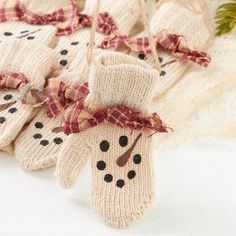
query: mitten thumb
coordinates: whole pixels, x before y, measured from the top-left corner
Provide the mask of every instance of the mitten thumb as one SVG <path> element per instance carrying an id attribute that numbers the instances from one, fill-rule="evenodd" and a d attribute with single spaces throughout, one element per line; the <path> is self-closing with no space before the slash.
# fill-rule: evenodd
<path id="1" fill-rule="evenodd" d="M 90 151 L 89 147 L 87 143 L 88 132 L 86 131 L 79 134 L 71 134 L 71 135 L 67 140 L 59 154 L 57 162 L 55 175 L 56 175 L 60 184 L 63 188 L 71 188 L 75 183 L 79 175 L 80 171 L 85 164 L 88 158 Z"/>

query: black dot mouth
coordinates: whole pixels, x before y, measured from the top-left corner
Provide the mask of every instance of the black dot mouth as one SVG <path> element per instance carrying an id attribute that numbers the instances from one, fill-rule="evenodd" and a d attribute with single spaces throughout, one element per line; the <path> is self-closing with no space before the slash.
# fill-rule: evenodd
<path id="1" fill-rule="evenodd" d="M 63 143 L 63 139 L 61 138 L 56 138 L 53 140 L 55 144 L 59 145 L 59 144 Z"/>
<path id="2" fill-rule="evenodd" d="M 17 112 L 17 108 L 11 108 L 7 111 L 12 114 L 16 112 Z"/>
<path id="3" fill-rule="evenodd" d="M 47 140 L 41 140 L 40 143 L 40 145 L 45 146 L 49 145 L 49 141 Z"/>
<path id="4" fill-rule="evenodd" d="M 41 139 L 42 137 L 43 136 L 39 133 L 37 133 L 33 135 L 33 138 L 36 139 Z"/>
<path id="5" fill-rule="evenodd" d="M 142 159 L 140 154 L 136 154 L 133 156 L 133 160 L 134 164 L 140 164 Z"/>
<path id="6" fill-rule="evenodd" d="M 119 188 L 123 188 L 125 184 L 125 181 L 123 179 L 119 179 L 118 181 L 117 179 L 116 186 Z"/>
<path id="7" fill-rule="evenodd" d="M 98 170 L 104 170 L 106 167 L 106 163 L 103 161 L 101 160 L 97 162 L 97 166 L 96 164 Z"/>

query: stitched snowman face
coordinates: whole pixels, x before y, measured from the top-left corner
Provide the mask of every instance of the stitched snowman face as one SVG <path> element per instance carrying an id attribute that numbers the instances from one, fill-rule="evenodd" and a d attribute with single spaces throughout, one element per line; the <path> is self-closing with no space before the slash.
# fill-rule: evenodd
<path id="1" fill-rule="evenodd" d="M 89 45 L 90 29 L 81 29 L 78 32 L 71 35 L 65 37 L 61 37 L 56 48 L 57 51 L 59 56 L 58 67 L 60 69 L 69 69 L 69 66 L 76 56 L 78 57 L 85 58 L 87 51 L 87 49 Z M 104 38 L 104 34 L 96 33 L 96 42 L 93 43 L 96 45 L 100 42 L 100 38 Z M 79 54 L 78 56 L 77 53 Z"/>
<path id="2" fill-rule="evenodd" d="M 125 189 L 122 191 L 130 191 L 138 185 L 145 187 L 145 174 L 151 173 L 151 167 L 149 166 L 152 138 L 148 137 L 148 134 L 140 131 L 132 131 L 126 128 L 122 128 L 112 125 L 104 125 L 94 128 L 95 132 L 92 138 L 93 155 L 92 163 L 94 169 L 96 169 L 95 173 L 96 177 L 96 187 L 109 185 L 113 189 Z"/>
<path id="3" fill-rule="evenodd" d="M 91 128 L 92 132 L 91 142 L 93 146 L 92 163 L 93 174 L 92 195 L 91 201 L 98 213 L 106 222 L 114 227 L 125 227 L 140 218 L 146 208 L 154 199 L 154 191 L 152 157 L 152 138 L 145 132 L 135 131 L 125 128 L 120 128 L 116 126 L 103 124 L 99 127 Z"/>
<path id="4" fill-rule="evenodd" d="M 3 104 L 10 104 L 6 106 L 5 109 L 1 109 L 0 112 L 0 125 L 5 123 L 7 121 L 7 117 L 8 117 L 16 113 L 17 113 L 19 104 L 14 104 L 15 100 L 16 99 L 14 99 L 17 93 L 16 91 L 12 91 L 8 90 L 10 91 L 5 91 L 1 92 L 0 97 L 0 106 L 3 106 Z"/>
<path id="5" fill-rule="evenodd" d="M 15 101 L 16 96 L 18 95 L 18 91 L 9 90 L 5 90 L 7 91 L 1 91 L 0 98 L 0 148 L 2 148 L 10 144 L 11 141 L 15 138 L 22 128 L 23 126 L 27 121 L 33 109 L 29 108 L 25 108 L 22 114 L 22 109 L 23 107 L 21 103 Z"/>
<path id="6" fill-rule="evenodd" d="M 3 22 L 2 24 L 1 22 L 0 33 L 0 42 L 10 39 L 14 38 L 18 38 L 24 40 L 25 40 L 30 43 L 31 42 L 36 42 L 48 44 L 51 42 L 56 32 L 56 29 L 52 26 L 36 26 L 27 24 L 23 22 Z"/>
<path id="7" fill-rule="evenodd" d="M 52 119 L 46 116 L 47 111 L 44 106 L 38 114 L 30 123 L 27 127 L 19 136 L 16 141 L 15 150 L 16 155 L 18 160 L 22 163 L 24 163 L 23 167 L 33 169 L 43 168 L 44 166 L 48 166 L 55 165 L 56 159 L 56 155 L 61 147 L 68 136 L 62 132 L 58 133 L 53 133 L 52 128 L 54 125 L 61 126 L 62 114 L 60 114 L 56 117 Z"/>
<path id="8" fill-rule="evenodd" d="M 160 75 L 160 78 L 164 78 L 166 75 L 167 74 L 166 70 L 167 68 L 165 67 L 168 67 L 168 63 L 171 63 L 171 61 L 166 58 L 165 55 L 161 55 L 163 56 L 159 56 L 159 62 L 162 68 L 159 75 Z M 138 54 L 133 55 L 135 56 L 141 60 L 147 61 L 146 62 L 154 67 L 155 66 L 155 62 L 154 57 L 150 55 L 146 55 L 142 53 Z"/>

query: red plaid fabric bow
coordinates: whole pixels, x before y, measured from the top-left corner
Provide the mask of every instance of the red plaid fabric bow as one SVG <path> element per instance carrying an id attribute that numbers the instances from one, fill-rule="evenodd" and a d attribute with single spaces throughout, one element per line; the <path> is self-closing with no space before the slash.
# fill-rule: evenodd
<path id="1" fill-rule="evenodd" d="M 48 107 L 48 111 L 47 113 L 49 117 L 54 117 L 56 116 L 69 105 L 70 102 L 75 101 L 73 102 L 79 101 L 87 96 L 89 92 L 88 87 L 88 83 L 84 83 L 84 84 L 72 87 L 67 86 L 66 84 L 61 81 L 57 79 L 50 79 L 49 82 L 46 93 L 47 93 L 48 101 L 47 99 Z"/>
<path id="2" fill-rule="evenodd" d="M 170 32 L 166 30 L 164 30 L 153 36 L 156 47 L 160 46 L 162 48 L 171 52 L 176 57 L 184 59 L 189 60 L 202 66 L 207 67 L 211 60 L 210 56 L 204 52 L 191 49 L 188 47 L 187 42 L 184 36 L 175 34 Z M 104 40 L 98 47 L 104 49 L 110 48 L 112 47 L 117 48 L 128 47 L 133 51 L 139 53 L 148 54 L 152 53 L 149 43 L 148 37 L 145 37 L 130 39 L 125 35 L 119 35 L 117 36 L 109 37 Z"/>
<path id="3" fill-rule="evenodd" d="M 139 113 L 135 112 L 130 109 L 126 107 L 121 105 L 107 108 L 99 108 L 86 106 L 84 102 L 77 102 L 74 108 L 69 111 L 65 114 L 65 120 L 64 133 L 68 134 L 73 133 L 79 133 L 87 129 L 98 125 L 102 123 L 110 123 L 118 126 L 122 128 L 125 127 L 129 128 L 133 130 L 138 130 L 149 129 L 155 132 L 167 132 L 167 128 L 163 124 L 156 112 L 147 117 L 143 116 Z"/>
<path id="4" fill-rule="evenodd" d="M 27 78 L 22 74 L 20 73 L 11 72 L 9 73 L 4 73 L 0 74 L 0 90 L 11 89 L 15 90 L 17 89 L 19 90 L 19 94 L 17 98 L 17 100 L 22 102 L 24 104 L 30 105 L 35 107 L 45 102 L 47 98 L 38 90 L 33 88 L 28 82 Z M 16 101 L 0 105 L 0 110 L 2 110 L 6 109 L 13 104 L 17 102 Z"/>
<path id="5" fill-rule="evenodd" d="M 0 22 L 3 22 L 9 20 L 21 21 L 25 21 L 26 23 L 36 25 L 36 24 L 43 25 L 50 24 L 56 26 L 58 30 L 56 34 L 60 36 L 64 35 L 68 35 L 72 33 L 77 29 L 85 27 L 91 27 L 92 23 L 92 17 L 84 14 L 79 13 L 76 4 L 76 0 L 71 0 L 71 4 L 68 6 L 57 10 L 49 14 L 43 14 L 39 12 L 34 12 L 29 9 L 23 4 L 18 0 L 12 1 L 5 1 L 0 7 Z M 99 14 L 98 23 L 98 31 L 104 33 L 105 35 L 109 35 L 118 29 L 117 28 L 112 18 L 108 13 L 104 12 Z"/>
<path id="6" fill-rule="evenodd" d="M 102 33 L 106 35 L 109 35 L 117 30 L 119 30 L 118 29 L 112 18 L 107 12 L 102 12 L 104 13 L 100 13 L 98 17 L 98 28 L 97 30 Z M 87 27 L 91 27 L 92 25 L 92 23 L 93 17 L 82 14 L 79 14 L 78 26 L 77 26 L 78 28 Z"/>

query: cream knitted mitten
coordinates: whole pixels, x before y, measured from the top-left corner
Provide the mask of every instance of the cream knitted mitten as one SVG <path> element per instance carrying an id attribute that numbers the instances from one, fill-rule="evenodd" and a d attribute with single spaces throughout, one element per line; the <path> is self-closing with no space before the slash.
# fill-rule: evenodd
<path id="1" fill-rule="evenodd" d="M 61 185 L 66 188 L 71 187 L 76 181 L 81 169 L 90 155 L 91 158 L 93 178 L 92 191 L 92 197 L 91 201 L 101 217 L 112 227 L 123 228 L 128 226 L 140 218 L 144 211 L 154 198 L 152 159 L 152 137 L 149 137 L 150 131 L 143 129 L 143 131 L 133 130 L 126 128 L 121 128 L 116 125 L 109 123 L 104 123 L 76 134 L 70 135 L 60 153 L 56 169 L 56 174 Z M 147 114 L 147 108 L 152 98 L 158 73 L 145 63 L 134 58 L 120 53 L 110 52 L 100 54 L 95 60 L 91 70 L 89 81 L 90 96 L 86 100 L 86 104 L 103 108 L 121 105 L 128 107 L 137 112 Z"/>
<path id="2" fill-rule="evenodd" d="M 235 67 L 236 59 L 235 55 L 236 45 L 235 39 L 217 38 L 209 50 L 210 55 L 212 55 L 212 62 L 207 69 L 193 68 L 185 74 L 182 80 L 166 93 L 166 95 L 152 103 L 155 108 L 167 123 L 170 126 L 175 130 L 171 135 L 165 135 L 162 137 L 157 137 L 159 147 L 168 147 L 173 146 L 181 142 L 208 135 L 221 134 L 231 134 L 235 131 L 233 122 L 234 112 L 234 100 L 233 91 L 236 85 L 235 78 L 236 71 Z"/>
<path id="3" fill-rule="evenodd" d="M 45 46 L 32 43 L 30 49 L 27 42 L 17 39 L 13 40 L 5 41 L 0 44 L 0 52 L 1 56 L 0 65 L 0 91 L 1 89 L 0 100 L 0 149 L 10 144 L 14 140 L 25 124 L 32 116 L 33 112 L 33 108 L 30 104 L 34 105 L 33 97 L 37 97 L 37 90 L 41 91 L 43 88 L 45 79 L 50 73 L 55 61 L 55 54 L 53 50 Z M 20 97 L 24 101 L 19 101 Z"/>
<path id="4" fill-rule="evenodd" d="M 17 158 L 24 169 L 31 170 L 36 170 L 48 168 L 56 164 L 56 159 L 61 146 L 64 145 L 67 136 L 62 133 L 56 133 L 52 132 L 55 127 L 61 126 L 64 114 L 64 110 L 54 118 L 47 117 L 46 107 L 45 105 L 24 131 L 20 134 L 15 143 L 15 153 Z M 61 37 L 57 48 L 61 53 L 61 57 L 67 57 L 69 62 L 73 57 L 74 61 L 67 63 L 71 65 L 66 69 L 62 70 L 59 79 L 69 86 L 79 85 L 87 81 L 88 73 L 88 67 L 86 58 L 87 52 L 87 43 L 89 39 L 90 29 L 80 29 L 78 32 L 74 33 L 70 36 L 65 37 Z M 100 12 L 108 11 L 122 31 L 128 33 L 133 26 L 139 14 L 133 11 L 138 8 L 138 1 L 136 0 L 122 1 L 106 0 L 101 2 Z M 85 11 L 92 14 L 95 6 L 96 1 L 90 0 L 86 2 Z M 106 36 L 100 33 L 96 33 L 96 40 Z M 41 125 L 41 129 L 38 129 L 34 126 L 39 122 Z M 125 7 L 131 10 L 123 12 L 124 7 Z M 76 39 L 78 44 L 73 43 Z M 96 51 L 99 53 L 100 49 Z M 78 51 L 77 55 L 74 54 Z"/>
<path id="5" fill-rule="evenodd" d="M 48 45 L 52 47 L 55 46 L 56 40 L 55 36 L 57 31 L 56 27 L 52 25 L 38 25 L 28 24 L 23 21 L 13 21 L 9 20 L 4 22 L 0 23 L 0 41 L 7 40 L 13 38 L 17 38 L 25 40 L 29 43 L 33 42 L 34 43 L 38 43 Z M 71 3 L 70 0 L 59 0 L 61 1 L 53 0 L 44 0 L 40 1 L 36 0 L 22 0 L 18 2 L 25 5 L 24 6 L 32 12 L 36 13 L 45 14 L 43 15 L 49 14 L 59 9 L 70 6 Z M 14 8 L 15 1 L 10 1 L 0 0 L 0 7 L 3 7 L 5 9 L 11 8 L 11 16 Z"/>
<path id="6" fill-rule="evenodd" d="M 153 35 L 154 35 L 163 30 L 168 30 L 177 34 L 182 35 L 186 38 L 189 47 L 198 50 L 202 50 L 205 48 L 210 36 L 209 30 L 204 23 L 204 19 L 202 15 L 194 13 L 190 10 L 184 6 L 177 2 L 164 2 L 156 11 L 152 17 L 150 21 L 150 28 Z M 169 52 L 158 47 L 159 60 L 162 67 L 158 80 L 155 95 L 160 96 L 164 93 L 180 79 L 183 74 L 188 68 L 190 64 L 189 62 L 182 59 L 177 58 L 169 53 Z M 154 66 L 154 60 L 153 56 L 142 54 L 142 53 L 138 55 L 131 52 L 131 54 L 136 56 L 150 64 Z M 133 38 L 147 36 L 147 32 L 143 32 L 138 35 Z"/>

